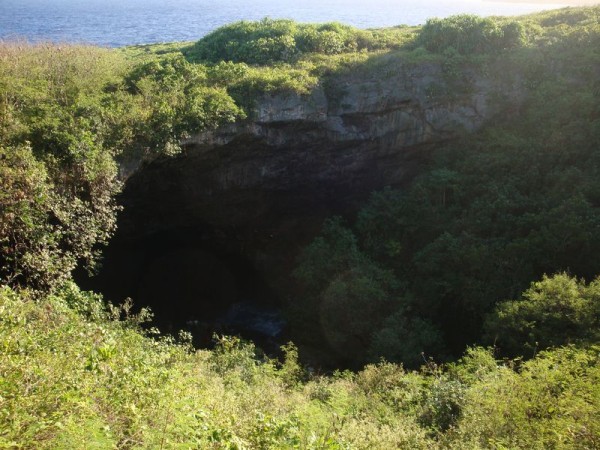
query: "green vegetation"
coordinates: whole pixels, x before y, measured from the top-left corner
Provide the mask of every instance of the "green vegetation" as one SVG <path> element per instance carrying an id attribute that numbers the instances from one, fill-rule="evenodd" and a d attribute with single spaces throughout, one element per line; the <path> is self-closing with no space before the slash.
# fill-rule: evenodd
<path id="1" fill-rule="evenodd" d="M 515 355 L 523 354 L 526 349 L 532 349 L 554 347 L 571 343 L 592 343 L 600 341 L 600 279 L 596 279 L 588 285 L 564 274 L 559 274 L 551 278 L 545 276 L 542 281 L 533 283 L 531 287 L 523 293 L 522 298 L 516 301 L 506 301 L 499 304 L 488 320 L 485 327 L 489 336 L 500 339 L 499 346 Z"/>
<path id="2" fill-rule="evenodd" d="M 338 24 L 308 25 L 285 21 L 240 22 L 220 29 L 193 44 L 173 44 L 112 50 L 81 46 L 0 43 L 0 447 L 30 449 L 57 448 L 370 449 L 411 448 L 600 448 L 600 407 L 600 255 L 600 101 L 600 7 L 553 11 L 510 20 L 461 16 L 428 22 L 424 27 L 364 31 Z M 301 256 L 295 274 L 303 290 L 290 313 L 303 341 L 331 349 L 331 363 L 363 370 L 323 376 L 312 374 L 301 365 L 295 345 L 287 345 L 283 362 L 258 357 L 252 344 L 220 336 L 214 351 L 193 350 L 185 333 L 177 340 L 141 326 L 150 313 L 131 315 L 131 304 L 107 305 L 98 295 L 80 291 L 69 278 L 79 263 L 93 269 L 99 248 L 114 233 L 121 181 L 146 159 L 176 154 L 186 136 L 250 117 L 261 95 L 283 94 L 306 95 L 320 83 L 335 102 L 336 77 L 350 73 L 379 78 L 405 64 L 440 63 L 449 77 L 459 78 L 461 65 L 487 73 L 500 86 L 518 76 L 528 97 L 518 109 L 498 94 L 495 105 L 505 118 L 479 132 L 442 145 L 429 155 L 419 176 L 402 190 L 375 192 L 353 222 L 332 217 Z"/>
<path id="3" fill-rule="evenodd" d="M 4 448 L 41 449 L 72 448 L 345 449 L 528 448 L 597 448 L 600 429 L 600 347 L 581 349 L 567 347 L 543 353 L 526 363 L 496 361 L 490 350 L 472 347 L 458 363 L 441 368 L 430 362 L 419 372 L 408 372 L 400 366 L 381 362 L 357 373 L 343 372 L 328 376 L 309 375 L 298 366 L 294 346 L 288 346 L 285 363 L 255 357 L 254 347 L 235 338 L 219 338 L 215 351 L 194 351 L 183 336 L 181 342 L 139 330 L 146 313 L 131 317 L 128 305 L 106 307 L 97 295 L 81 292 L 69 282 L 54 294 L 34 301 L 25 291 L 0 290 L 0 444 Z"/>
<path id="4" fill-rule="evenodd" d="M 0 45 L 0 165 L 2 193 L 0 197 L 0 279 L 5 283 L 47 290 L 59 285 L 82 260 L 92 268 L 96 258 L 95 246 L 106 242 L 114 230 L 117 206 L 113 198 L 120 188 L 117 160 L 126 168 L 128 162 L 179 151 L 179 141 L 190 133 L 233 121 L 245 115 L 224 88 L 209 82 L 205 67 L 190 64 L 179 54 L 137 63 L 129 62 L 119 52 L 90 47 L 42 45 L 32 46 L 8 43 Z"/>
<path id="5" fill-rule="evenodd" d="M 430 19 L 422 28 L 415 43 L 424 47 L 430 52 L 440 52 L 455 51 L 464 55 L 469 55 L 501 51 L 522 46 L 525 40 L 524 33 L 524 27 L 516 21 L 507 22 L 503 24 L 491 18 L 482 18 L 470 15 L 460 15 L 442 19 Z"/>
<path id="6" fill-rule="evenodd" d="M 115 115 L 107 116 L 103 107 L 101 86 L 116 82 L 119 72 L 113 69 L 119 63 L 119 57 L 108 50 L 84 47 L 64 47 L 50 46 L 24 47 L 17 44 L 3 44 L 0 48 L 0 167 L 2 190 L 0 198 L 0 279 L 5 283 L 48 289 L 61 282 L 70 274 L 80 258 L 91 264 L 93 258 L 92 247 L 98 242 L 105 242 L 114 229 L 116 205 L 113 198 L 119 187 L 111 133 Z"/>
<path id="7" fill-rule="evenodd" d="M 360 51 L 388 50 L 400 48 L 412 38 L 411 28 L 403 27 L 375 30 L 360 30 L 340 23 L 310 24 L 300 24 L 290 20 L 278 20 L 264 19 L 258 22 L 243 21 L 222 27 L 200 40 L 192 46 L 184 50 L 185 54 L 194 60 L 215 63 L 223 60 L 251 64 L 263 65 L 284 62 L 290 63 L 296 61 L 304 55 L 316 53 L 330 55 Z"/>
<path id="8" fill-rule="evenodd" d="M 525 29 L 536 29 L 535 23 L 553 25 L 541 32 L 525 46 L 503 54 L 502 58 L 460 57 L 459 64 L 474 62 L 501 85 L 517 75 L 525 78 L 529 99 L 517 109 L 499 98 L 497 105 L 505 111 L 502 119 L 480 131 L 436 148 L 415 180 L 406 189 L 375 192 L 352 223 L 336 219 L 325 224 L 321 235 L 304 250 L 295 273 L 303 289 L 299 297 L 311 307 L 291 314 L 306 345 L 328 341 L 340 363 L 358 367 L 381 356 L 417 368 L 421 351 L 442 360 L 457 358 L 466 346 L 477 343 L 497 344 L 505 356 L 530 355 L 541 349 L 576 341 L 596 342 L 598 330 L 598 310 L 591 306 L 572 311 L 582 300 L 570 300 L 555 305 L 519 303 L 502 306 L 487 330 L 482 326 L 499 302 L 513 298 L 545 274 L 566 272 L 592 281 L 600 272 L 599 239 L 600 120 L 599 97 L 600 37 L 597 7 L 586 15 L 565 10 L 521 19 Z M 460 17 L 440 21 L 449 26 L 464 20 Z M 581 28 L 566 27 L 575 15 Z M 357 320 L 361 327 L 348 326 Z"/>

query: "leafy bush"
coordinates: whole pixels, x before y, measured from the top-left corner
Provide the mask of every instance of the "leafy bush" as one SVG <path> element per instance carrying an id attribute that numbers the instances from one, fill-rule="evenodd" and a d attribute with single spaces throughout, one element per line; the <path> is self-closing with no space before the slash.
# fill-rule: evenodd
<path id="1" fill-rule="evenodd" d="M 307 71 L 303 69 L 298 69 L 285 66 L 280 66 L 276 67 L 255 67 L 249 68 L 245 71 L 243 76 L 228 85 L 227 90 L 236 103 L 250 112 L 254 112 L 256 100 L 265 94 L 294 94 L 303 95 L 308 94 L 313 87 L 317 85 L 318 79 Z"/>
<path id="2" fill-rule="evenodd" d="M 524 41 L 524 33 L 522 25 L 515 21 L 506 23 L 502 23 L 490 18 L 482 18 L 472 15 L 457 15 L 442 19 L 429 19 L 421 29 L 415 43 L 432 52 L 442 53 L 449 50 L 453 50 L 463 55 L 487 53 L 501 51 L 521 46 Z"/>
<path id="3" fill-rule="evenodd" d="M 115 203 L 113 197 L 118 187 L 115 178 L 116 167 L 108 155 L 88 154 L 86 160 L 69 166 L 75 172 L 70 177 L 58 173 L 58 167 L 43 163 L 35 157 L 30 146 L 26 144 L 0 149 L 0 281 L 4 284 L 27 286 L 40 290 L 48 290 L 67 279 L 77 263 L 81 260 L 93 263 L 95 256 L 92 246 L 106 242 L 115 227 Z"/>
<path id="4" fill-rule="evenodd" d="M 4 89 L 0 101 L 0 141 L 2 182 L 0 240 L 0 282 L 44 290 L 49 289 L 62 282 L 80 260 L 92 268 L 96 259 L 93 245 L 105 243 L 114 229 L 117 206 L 113 198 L 120 186 L 114 156 L 116 151 L 105 144 L 103 130 L 102 88 L 119 78 L 121 59 L 107 50 L 83 46 L 21 45 L 0 43 L 0 85 Z"/>
<path id="5" fill-rule="evenodd" d="M 489 340 L 493 340 L 508 354 L 523 354 L 524 348 L 533 351 L 580 341 L 597 342 L 600 338 L 600 280 L 597 279 L 588 285 L 563 273 L 550 277 L 545 276 L 541 281 L 532 283 L 531 287 L 523 293 L 520 300 L 501 302 L 489 317 L 485 327 Z"/>
<path id="6" fill-rule="evenodd" d="M 188 51 L 188 55 L 196 60 L 203 61 L 217 62 L 221 61 L 244 62 L 252 64 L 264 64 L 276 61 L 290 61 L 296 49 L 294 36 L 297 30 L 297 24 L 290 20 L 278 20 L 264 19 L 258 22 L 241 21 L 220 28 L 201 39 Z"/>
<path id="7" fill-rule="evenodd" d="M 275 362 L 257 358 L 251 346 L 233 338 L 222 338 L 214 352 L 192 350 L 187 343 L 156 335 L 148 336 L 138 327 L 141 319 L 128 314 L 128 305 L 122 308 L 108 307 L 95 295 L 79 291 L 72 283 L 60 289 L 56 294 L 33 302 L 26 292 L 16 292 L 6 288 L 0 290 L 0 420 L 0 445 L 5 447 L 40 448 L 172 448 L 295 448 L 299 449 L 378 448 L 393 448 L 397 442 L 412 442 L 411 448 L 431 448 L 423 432 L 407 417 L 397 417 L 395 412 L 377 399 L 371 406 L 364 394 L 354 398 L 355 385 L 343 379 L 319 379 L 307 382 L 306 390 L 299 386 L 298 370 L 290 360 L 278 371 Z M 328 388 L 332 395 L 323 403 L 308 396 L 316 383 Z M 288 345 L 288 355 L 293 359 L 293 348 Z M 360 416 L 354 415 L 358 408 L 364 409 Z"/>
<path id="8" fill-rule="evenodd" d="M 206 36 L 185 51 L 186 56 L 195 61 L 203 61 L 215 63 L 223 61 L 262 65 L 284 62 L 289 63 L 296 61 L 304 54 L 317 53 L 328 55 L 359 51 L 398 48 L 406 42 L 405 30 L 398 28 L 382 30 L 359 30 L 349 26 L 337 23 L 329 23 L 317 25 L 296 23 L 290 20 L 274 20 L 266 18 L 257 22 L 241 21 L 220 28 Z"/>
<path id="9" fill-rule="evenodd" d="M 389 361 L 403 362 L 407 367 L 419 367 L 423 362 L 425 355 L 434 354 L 439 355 L 443 345 L 439 329 L 428 320 L 401 309 L 383 319 L 376 331 L 372 331 L 369 353 L 371 361 L 381 357 Z"/>
<path id="10" fill-rule="evenodd" d="M 439 375 L 431 380 L 422 411 L 419 417 L 421 423 L 435 433 L 442 433 L 446 431 L 457 424 L 461 416 L 466 388 L 463 384 L 456 380 L 447 377 L 443 375 Z"/>
<path id="11" fill-rule="evenodd" d="M 43 449 L 62 448 L 295 448 L 299 449 L 382 448 L 485 448 L 491 444 L 514 448 L 595 448 L 599 430 L 600 349 L 567 347 L 546 352 L 512 370 L 513 363 L 498 364 L 487 349 L 471 348 L 462 360 L 447 367 L 429 362 L 421 372 L 408 372 L 401 367 L 387 362 L 367 366 L 357 374 L 347 373 L 301 380 L 292 345 L 287 347 L 289 360 L 282 367 L 274 361 L 256 358 L 252 345 L 224 336 L 214 351 L 194 351 L 187 342 L 160 336 L 153 328 L 144 333 L 139 326 L 148 315 L 132 316 L 128 303 L 119 307 L 106 305 L 98 295 L 80 291 L 73 283 L 66 283 L 54 295 L 34 300 L 26 291 L 0 290 L 0 446 Z"/>
<path id="12" fill-rule="evenodd" d="M 192 133 L 233 121 L 245 115 L 223 87 L 209 85 L 204 68 L 189 63 L 181 56 L 170 55 L 136 64 L 125 61 L 118 52 L 92 47 L 62 45 L 2 43 L 0 47 L 0 84 L 3 93 L 0 98 L 0 167 L 2 190 L 0 197 L 0 282 L 48 291 L 61 284 L 80 261 L 92 269 L 97 260 L 97 246 L 106 243 L 115 229 L 118 207 L 114 198 L 120 187 L 116 159 L 140 161 L 146 157 L 177 152 L 182 138 Z"/>
<path id="13" fill-rule="evenodd" d="M 188 62 L 181 54 L 166 57 L 137 65 L 126 75 L 124 81 L 126 90 L 141 101 L 141 105 L 146 114 L 142 121 L 135 122 L 136 131 L 136 147 L 149 149 L 154 153 L 178 151 L 181 139 L 201 130 L 212 129 L 223 123 L 229 123 L 246 115 L 235 103 L 224 88 L 211 86 L 205 68 Z"/>
<path id="14" fill-rule="evenodd" d="M 439 331 L 429 322 L 413 312 L 414 299 L 402 294 L 401 287 L 391 271 L 382 269 L 359 249 L 356 237 L 350 229 L 346 228 L 340 218 L 334 218 L 325 222 L 322 233 L 300 255 L 299 264 L 295 273 L 305 289 L 305 301 L 312 305 L 320 328 L 319 334 L 344 363 L 358 366 L 368 361 L 377 361 L 382 356 L 391 361 L 402 362 L 410 367 L 418 367 L 422 362 L 422 353 L 439 349 Z"/>
<path id="15" fill-rule="evenodd" d="M 542 353 L 534 359 L 523 364 L 520 371 L 516 372 L 507 366 L 501 366 L 473 385 L 466 391 L 462 405 L 462 415 L 455 429 L 450 431 L 441 443 L 452 448 L 523 448 L 534 449 L 557 448 L 581 449 L 598 447 L 599 431 L 598 412 L 600 405 L 600 383 L 599 347 L 593 347 L 587 350 L 568 347 Z"/>
<path id="16" fill-rule="evenodd" d="M 483 322 L 499 301 L 518 296 L 535 278 L 564 271 L 589 279 L 600 273 L 599 190 L 600 159 L 595 144 L 600 136 L 596 76 L 591 69 L 600 63 L 595 41 L 600 35 L 600 28 L 592 23 L 599 10 L 593 7 L 582 15 L 576 38 L 564 30 L 541 28 L 539 36 L 556 37 L 550 48 L 546 40 L 530 41 L 531 46 L 504 53 L 503 58 L 481 56 L 487 74 L 499 83 L 521 83 L 528 99 L 517 108 L 501 100 L 505 93 L 499 88 L 496 120 L 476 133 L 459 137 L 452 143 L 441 144 L 430 155 L 424 156 L 422 170 L 409 185 L 397 190 L 388 189 L 375 193 L 359 212 L 357 222 L 345 226 L 344 235 L 351 236 L 353 260 L 366 261 L 393 276 L 398 290 L 388 291 L 385 316 L 378 315 L 370 338 L 371 358 L 378 354 L 395 361 L 415 362 L 420 351 L 433 351 L 438 359 L 459 355 L 467 345 L 483 341 Z M 338 237 L 325 232 L 310 245 L 299 261 L 301 268 L 312 263 L 316 269 L 312 276 L 300 280 L 322 294 L 328 285 L 324 278 L 332 282 L 346 273 L 348 264 L 342 259 L 337 270 L 330 262 L 338 260 Z M 585 326 L 581 322 L 576 331 L 563 326 L 548 345 L 555 345 L 579 339 Z M 521 346 L 527 341 L 533 346 L 535 341 L 514 332 L 521 341 L 501 345 L 510 354 L 532 351 Z M 316 321 L 313 315 L 297 311 L 294 317 L 305 331 Z M 311 310 L 317 309 L 322 297 L 312 293 Z M 417 324 L 424 333 L 416 339 L 411 327 Z M 533 16 L 522 20 L 530 25 L 539 19 Z M 468 56 L 460 56 L 460 68 L 469 61 Z M 308 260 L 304 258 L 317 249 L 318 255 Z"/>

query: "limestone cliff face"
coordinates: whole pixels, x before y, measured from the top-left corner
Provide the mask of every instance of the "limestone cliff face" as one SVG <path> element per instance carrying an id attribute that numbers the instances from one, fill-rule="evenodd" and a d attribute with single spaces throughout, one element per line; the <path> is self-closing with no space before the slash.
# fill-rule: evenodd
<path id="1" fill-rule="evenodd" d="M 262 140 L 265 145 L 276 147 L 295 145 L 318 145 L 323 141 L 334 144 L 375 142 L 383 150 L 403 148 L 425 143 L 435 142 L 454 135 L 461 130 L 472 131 L 478 128 L 494 114 L 489 105 L 490 96 L 501 88 L 481 76 L 466 71 L 450 79 L 439 64 L 423 64 L 415 66 L 397 66 L 394 73 L 384 73 L 377 76 L 345 74 L 326 84 L 317 86 L 309 95 L 302 96 L 295 94 L 266 95 L 257 100 L 255 115 L 251 121 L 222 128 L 216 131 L 199 134 L 184 143 L 191 147 L 215 147 L 227 145 L 241 136 L 250 136 Z M 517 86 L 501 86 L 513 91 Z M 515 92 L 503 92 L 509 96 Z"/>
<path id="2" fill-rule="evenodd" d="M 315 87 L 309 95 L 285 94 L 265 95 L 257 100 L 255 114 L 251 119 L 216 130 L 195 135 L 183 143 L 184 152 L 176 157 L 158 159 L 142 166 L 128 179 L 122 199 L 125 207 L 116 241 L 134 244 L 159 233 L 175 236 L 185 230 L 186 238 L 176 245 L 197 245 L 208 251 L 244 257 L 280 296 L 285 295 L 289 273 L 299 249 L 314 237 L 326 217 L 336 214 L 352 216 L 373 191 L 388 186 L 402 187 L 414 177 L 431 148 L 462 133 L 475 131 L 501 112 L 494 105 L 499 95 L 517 105 L 523 96 L 517 82 L 501 86 L 473 70 L 465 70 L 450 77 L 440 64 L 418 64 L 396 64 L 393 70 L 341 74 L 334 79 Z"/>

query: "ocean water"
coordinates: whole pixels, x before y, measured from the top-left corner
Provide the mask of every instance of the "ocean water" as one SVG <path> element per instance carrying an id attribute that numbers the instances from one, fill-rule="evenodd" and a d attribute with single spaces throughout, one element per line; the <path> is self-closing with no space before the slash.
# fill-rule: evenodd
<path id="1" fill-rule="evenodd" d="M 483 16 L 498 15 L 516 15 L 565 6 L 559 4 L 517 3 L 483 0 L 250 0 L 0 0 L 0 39 L 6 40 L 21 39 L 32 41 L 44 41 L 89 43 L 112 47 L 148 43 L 196 40 L 222 25 L 239 20 L 257 20 L 265 17 L 276 18 L 289 18 L 303 22 L 320 22 L 337 21 L 363 28 L 372 28 L 404 24 L 413 25 L 422 24 L 430 17 L 446 17 L 453 14 L 470 13 Z"/>

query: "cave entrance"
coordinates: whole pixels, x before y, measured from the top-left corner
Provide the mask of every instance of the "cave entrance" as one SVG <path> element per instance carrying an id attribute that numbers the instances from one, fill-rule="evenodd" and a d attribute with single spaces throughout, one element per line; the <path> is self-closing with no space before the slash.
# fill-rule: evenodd
<path id="1" fill-rule="evenodd" d="M 155 315 L 151 326 L 156 326 L 163 332 L 176 334 L 181 330 L 192 332 L 195 347 L 207 348 L 211 346 L 213 333 L 236 335 L 253 341 L 267 353 L 275 353 L 283 342 L 285 325 L 275 297 L 265 282 L 249 261 L 229 242 L 225 245 L 214 238 L 211 232 L 201 227 L 192 227 L 158 232 L 141 237 L 129 238 L 116 237 L 105 250 L 102 267 L 97 275 L 89 278 L 79 276 L 81 286 L 102 293 L 109 301 L 118 302 L 128 297 L 133 299 L 135 310 L 149 306 Z"/>
<path id="2" fill-rule="evenodd" d="M 267 352 L 290 339 L 302 347 L 306 360 L 318 365 L 330 364 L 333 353 L 320 339 L 316 324 L 307 324 L 301 313 L 308 305 L 293 275 L 298 255 L 319 233 L 326 218 L 336 215 L 352 218 L 373 191 L 407 182 L 418 172 L 424 154 L 423 148 L 399 151 L 390 147 L 382 147 L 379 141 L 357 142 L 318 139 L 293 126 L 276 128 L 276 134 L 263 137 L 242 134 L 222 145 L 190 142 L 180 154 L 170 157 L 158 157 L 133 169 L 124 164 L 124 173 L 130 172 L 118 201 L 124 208 L 119 216 L 117 232 L 104 252 L 103 268 L 98 275 L 79 283 L 85 287 L 103 293 L 107 299 L 117 303 L 130 296 L 136 308 L 150 306 L 155 314 L 155 324 L 163 331 L 174 333 L 181 329 L 192 331 L 197 347 L 209 347 L 213 333 L 236 334 L 253 341 Z M 280 133 L 290 133 L 289 137 L 273 144 L 267 137 L 284 136 Z M 289 327 L 281 319 L 280 308 L 287 313 Z"/>

